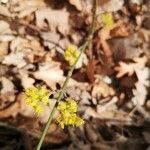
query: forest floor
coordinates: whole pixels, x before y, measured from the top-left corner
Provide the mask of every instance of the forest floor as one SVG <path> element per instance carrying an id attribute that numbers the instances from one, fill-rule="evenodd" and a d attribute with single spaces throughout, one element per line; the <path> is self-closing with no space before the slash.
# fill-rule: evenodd
<path id="1" fill-rule="evenodd" d="M 62 130 L 55 121 L 51 124 L 42 149 L 45 150 L 51 149 L 56 150 L 114 150 L 150 150 L 150 51 L 150 0 L 98 0 L 96 15 L 96 22 L 94 35 L 90 45 L 88 47 L 78 63 L 66 90 L 67 95 L 71 96 L 78 101 L 78 114 L 84 118 L 85 124 L 80 127 L 76 128 L 69 126 Z M 38 142 L 39 136 L 56 99 L 52 99 L 52 103 L 51 108 L 46 107 L 43 113 L 37 117 L 31 108 L 26 105 L 24 89 L 34 86 L 44 86 L 51 91 L 57 91 L 62 84 L 68 72 L 69 68 L 68 62 L 64 58 L 64 52 L 69 45 L 75 45 L 78 49 L 85 41 L 92 22 L 92 0 L 0 0 L 0 150 L 33 150 Z"/>

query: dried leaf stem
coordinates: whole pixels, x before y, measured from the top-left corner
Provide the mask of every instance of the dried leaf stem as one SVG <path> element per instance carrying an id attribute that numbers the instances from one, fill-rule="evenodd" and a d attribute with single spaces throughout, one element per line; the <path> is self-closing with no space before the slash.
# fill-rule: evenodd
<path id="1" fill-rule="evenodd" d="M 87 46 L 90 50 L 90 56 L 89 54 L 91 60 L 93 57 L 93 48 L 92 50 L 93 46 L 93 42 L 92 41 L 94 36 L 96 24 L 96 17 L 97 19 L 96 15 L 97 5 L 97 0 L 93 0 L 93 4 L 92 15 L 93 13 L 92 18 L 92 23 L 90 31 L 89 35 L 90 33 L 90 37 L 89 38 L 91 39 L 88 44 Z"/>
<path id="2" fill-rule="evenodd" d="M 40 150 L 45 137 L 48 130 L 49 126 L 50 125 L 55 112 L 56 111 L 58 102 L 62 99 L 63 95 L 63 93 L 64 93 L 70 78 L 71 78 L 73 72 L 78 61 L 80 57 L 83 53 L 89 44 L 92 38 L 93 38 L 94 30 L 94 26 L 96 17 L 96 13 L 92 13 L 92 26 L 87 38 L 84 44 L 83 43 L 83 47 L 82 45 L 80 49 L 80 54 L 75 62 L 71 67 L 65 80 L 61 89 L 59 93 L 59 95 L 55 104 L 50 114 L 49 118 L 43 131 L 38 144 L 36 150 Z M 96 0 L 94 0 L 93 6 L 93 10 L 95 10 L 92 12 L 96 12 Z"/>

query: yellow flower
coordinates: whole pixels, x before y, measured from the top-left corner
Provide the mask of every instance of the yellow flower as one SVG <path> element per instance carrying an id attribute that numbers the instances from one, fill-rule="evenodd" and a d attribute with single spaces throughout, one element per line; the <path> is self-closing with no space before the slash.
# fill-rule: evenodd
<path id="1" fill-rule="evenodd" d="M 46 88 L 42 87 L 37 87 L 39 88 L 33 87 L 26 89 L 25 93 L 27 97 L 26 96 L 26 101 L 27 105 L 31 106 L 35 111 L 37 114 L 41 114 L 39 113 L 43 112 L 43 107 L 44 105 L 48 105 L 49 103 L 49 97 L 50 93 L 49 92 Z"/>
<path id="2" fill-rule="evenodd" d="M 63 102 L 64 101 L 59 102 L 57 109 L 60 111 L 60 114 L 56 120 L 59 124 L 61 127 L 63 129 L 65 125 L 72 125 L 77 127 L 83 124 L 84 122 L 84 120 L 76 115 L 77 109 L 77 104 L 75 100 L 71 99 L 67 99 L 67 100 Z"/>
<path id="3" fill-rule="evenodd" d="M 114 23 L 114 21 L 111 13 L 103 13 L 101 16 L 102 21 L 104 25 L 104 27 L 112 27 Z"/>
<path id="4" fill-rule="evenodd" d="M 69 65 L 72 66 L 74 64 L 77 59 L 79 55 L 79 51 L 77 49 L 74 45 L 70 45 L 70 47 L 69 45 L 64 54 L 64 56 L 65 60 L 68 61 Z"/>
<path id="5" fill-rule="evenodd" d="M 59 102 L 58 109 L 59 110 L 63 112 L 63 111 L 67 110 L 67 111 L 72 113 L 77 112 L 77 104 L 75 100 L 71 99 L 66 99 L 66 100 L 64 103 L 63 101 Z"/>

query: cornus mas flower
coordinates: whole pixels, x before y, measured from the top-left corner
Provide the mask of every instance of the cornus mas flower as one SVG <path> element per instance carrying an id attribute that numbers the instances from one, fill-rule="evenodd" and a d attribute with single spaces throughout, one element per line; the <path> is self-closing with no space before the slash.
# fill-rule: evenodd
<path id="1" fill-rule="evenodd" d="M 70 45 L 70 47 L 69 45 L 64 54 L 64 56 L 65 60 L 68 61 L 70 66 L 72 66 L 75 62 L 77 59 L 79 55 L 79 51 L 77 49 L 74 45 Z"/>
<path id="2" fill-rule="evenodd" d="M 112 17 L 111 13 L 103 13 L 101 16 L 102 21 L 104 25 L 104 27 L 112 27 L 114 23 L 113 17 Z"/>
<path id="3" fill-rule="evenodd" d="M 67 125 L 72 125 L 77 127 L 78 126 L 82 125 L 84 122 L 84 120 L 76 115 L 77 111 L 77 104 L 75 100 L 71 99 L 66 99 L 68 100 L 59 102 L 57 109 L 58 109 L 60 113 L 57 119 L 55 120 L 58 122 L 62 129 L 64 129 L 64 126 Z"/>
<path id="4" fill-rule="evenodd" d="M 44 105 L 48 105 L 49 103 L 49 97 L 50 93 L 49 92 L 46 88 L 42 87 L 36 87 L 38 88 L 34 87 L 33 87 L 26 89 L 26 91 L 25 92 L 27 97 L 26 100 L 27 105 L 31 106 L 35 111 L 38 115 L 43 111 L 43 107 Z"/>

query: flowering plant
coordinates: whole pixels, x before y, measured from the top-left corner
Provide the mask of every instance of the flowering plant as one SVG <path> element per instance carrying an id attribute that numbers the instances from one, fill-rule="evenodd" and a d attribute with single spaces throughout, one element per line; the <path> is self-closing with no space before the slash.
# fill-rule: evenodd
<path id="1" fill-rule="evenodd" d="M 73 72 L 78 61 L 80 57 L 86 49 L 90 43 L 91 41 L 95 30 L 94 29 L 95 20 L 96 16 L 96 7 L 97 5 L 96 0 L 94 0 L 93 3 L 93 7 L 92 26 L 87 38 L 84 44 L 81 47 L 79 52 L 76 47 L 72 45 L 69 46 L 66 50 L 64 54 L 64 56 L 65 60 L 69 62 L 70 68 L 68 74 L 62 86 L 60 91 L 58 93 L 57 101 L 52 109 L 45 127 L 43 131 L 39 142 L 36 150 L 40 150 L 45 137 L 48 130 L 50 124 L 53 118 L 55 111 L 57 110 L 59 111 L 59 115 L 56 120 L 59 125 L 63 128 L 67 125 L 70 125 L 78 127 L 84 123 L 84 120 L 78 116 L 77 115 L 77 104 L 75 100 L 70 98 L 68 98 L 63 101 L 62 100 L 66 88 L 69 80 L 70 79 Z M 46 104 L 47 105 L 49 105 L 49 93 L 46 89 L 40 88 L 36 88 L 34 87 L 26 90 L 27 100 L 27 104 L 31 106 L 39 115 L 43 110 L 42 106 Z"/>

